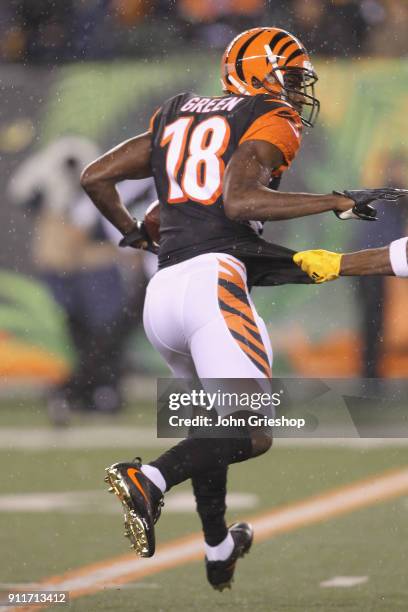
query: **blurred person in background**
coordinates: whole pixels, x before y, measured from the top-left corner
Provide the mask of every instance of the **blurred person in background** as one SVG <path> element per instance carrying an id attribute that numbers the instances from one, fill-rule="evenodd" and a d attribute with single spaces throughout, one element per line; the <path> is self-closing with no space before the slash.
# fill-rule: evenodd
<path id="1" fill-rule="evenodd" d="M 366 0 L 363 3 L 368 17 L 371 17 L 372 23 L 371 33 L 368 40 L 366 49 L 368 54 L 389 57 L 404 57 L 408 55 L 408 2 L 397 0 Z"/>
<path id="2" fill-rule="evenodd" d="M 22 206 L 33 215 L 35 226 L 32 233 L 32 259 L 37 272 L 66 313 L 78 356 L 76 366 L 69 380 L 52 391 L 49 401 L 49 415 L 56 425 L 67 424 L 72 410 L 113 414 L 122 408 L 120 382 L 123 366 L 123 354 L 130 327 L 140 317 L 145 284 L 145 277 L 140 256 L 132 258 L 131 283 L 125 284 L 121 269 L 119 252 L 112 242 L 107 225 L 79 190 L 79 175 L 84 165 L 100 153 L 94 142 L 75 136 L 66 136 L 52 143 L 39 152 L 32 155 L 19 167 L 10 182 L 9 194 L 14 202 Z M 138 191 L 124 187 L 124 200 L 129 202 L 146 204 L 156 197 L 151 181 L 137 185 Z"/>
<path id="3" fill-rule="evenodd" d="M 366 25 L 360 9 L 360 3 L 353 0 L 335 0 L 331 2 L 324 0 L 293 0 L 290 13 L 290 27 L 312 53 L 325 56 L 342 57 L 361 53 L 366 31 Z"/>
<path id="4" fill-rule="evenodd" d="M 74 0 L 65 0 L 61 3 L 54 0 L 10 0 L 10 11 L 12 19 L 8 48 L 11 55 L 10 59 L 18 59 L 18 57 L 24 61 L 43 62 L 54 62 L 70 58 L 72 52 L 72 37 L 75 19 L 75 5 Z"/>
<path id="5" fill-rule="evenodd" d="M 151 11 L 155 2 L 148 0 L 110 0 L 110 8 L 115 14 L 117 20 L 125 26 L 134 26 L 142 22 Z"/>
<path id="6" fill-rule="evenodd" d="M 132 38 L 132 34 L 140 33 L 140 29 L 147 15 L 151 12 L 154 2 L 150 0 L 87 0 L 87 2 L 81 2 L 76 5 L 76 22 L 74 46 L 76 55 L 80 58 L 91 59 L 113 59 L 124 52 L 125 55 L 138 55 L 138 46 Z"/>
<path id="7" fill-rule="evenodd" d="M 3 60 L 17 61 L 21 59 L 25 44 L 25 39 L 21 28 L 17 25 L 14 13 L 11 4 L 5 5 L 4 3 L 0 5 L 0 59 Z"/>
<path id="8" fill-rule="evenodd" d="M 386 302 L 386 278 L 381 276 L 363 277 L 357 279 L 359 301 L 361 312 L 362 360 L 363 367 L 362 376 L 366 378 L 381 378 L 381 362 L 384 351 L 384 317 Z M 397 237 L 401 237 L 407 234 L 408 226 L 408 198 L 403 198 L 391 206 L 385 202 L 378 204 L 379 223 L 365 224 L 359 231 L 355 245 L 356 250 L 381 247 L 389 243 Z M 407 152 L 399 151 L 391 154 L 385 162 L 385 182 L 389 187 L 407 188 L 406 173 L 408 158 Z"/>
<path id="9" fill-rule="evenodd" d="M 204 3 L 200 0 L 178 0 L 177 7 L 178 15 L 187 27 L 187 33 L 189 37 L 203 42 L 212 48 L 223 48 L 231 38 L 244 28 L 255 27 L 259 22 L 265 10 L 264 0 L 208 0 Z"/>

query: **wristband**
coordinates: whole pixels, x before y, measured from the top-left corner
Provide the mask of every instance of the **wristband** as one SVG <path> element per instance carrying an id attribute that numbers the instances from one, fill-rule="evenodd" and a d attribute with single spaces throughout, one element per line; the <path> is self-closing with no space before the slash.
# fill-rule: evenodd
<path id="1" fill-rule="evenodd" d="M 407 249 L 408 237 L 405 237 L 394 241 L 390 244 L 389 251 L 391 267 L 396 277 L 408 277 L 408 270 Z"/>

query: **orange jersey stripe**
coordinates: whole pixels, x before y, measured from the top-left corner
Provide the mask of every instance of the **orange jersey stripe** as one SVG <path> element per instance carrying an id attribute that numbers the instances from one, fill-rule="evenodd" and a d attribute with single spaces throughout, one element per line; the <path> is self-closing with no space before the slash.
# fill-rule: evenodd
<path id="1" fill-rule="evenodd" d="M 153 133 L 154 125 L 154 121 L 161 109 L 161 107 L 159 107 L 154 113 L 151 117 L 149 123 L 149 127 L 148 131 L 152 133 Z"/>

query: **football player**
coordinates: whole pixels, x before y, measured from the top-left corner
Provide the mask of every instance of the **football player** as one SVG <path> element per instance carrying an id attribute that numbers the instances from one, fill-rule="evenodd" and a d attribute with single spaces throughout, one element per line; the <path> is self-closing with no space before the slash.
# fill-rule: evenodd
<path id="1" fill-rule="evenodd" d="M 325 194 L 284 193 L 277 191 L 282 174 L 291 164 L 300 146 L 303 126 L 313 127 L 320 109 L 314 90 L 317 77 L 307 52 L 299 40 L 283 29 L 255 28 L 236 36 L 222 57 L 222 85 L 224 96 L 206 97 L 184 92 L 164 102 L 152 117 L 148 131 L 122 143 L 88 166 L 82 174 L 82 185 L 100 211 L 123 233 L 122 245 L 153 249 L 152 240 L 143 224 L 134 220 L 123 206 L 115 186 L 120 180 L 154 177 L 160 203 L 159 270 L 148 285 L 144 311 L 144 326 L 151 343 L 160 351 L 176 378 L 270 379 L 273 356 L 265 324 L 256 311 L 248 292 L 252 285 L 324 282 L 340 275 L 407 272 L 406 241 L 393 246 L 394 265 L 388 248 L 362 253 L 342 255 L 325 251 L 309 251 L 298 253 L 263 240 L 258 234 L 263 222 L 333 212 L 339 218 L 375 219 L 375 209 L 369 204 L 378 199 L 395 199 L 404 193 L 392 189 L 336 192 Z M 222 589 L 232 582 L 236 560 L 249 550 L 252 540 L 252 527 L 244 522 L 227 527 L 225 522 L 227 466 L 265 453 L 272 443 L 269 432 L 245 428 L 235 436 L 223 439 L 188 437 L 152 462 L 117 463 L 107 469 L 107 480 L 124 505 L 126 533 L 140 556 L 152 556 L 155 549 L 154 524 L 159 516 L 165 491 L 191 478 L 205 538 L 207 577 L 213 588 Z"/>

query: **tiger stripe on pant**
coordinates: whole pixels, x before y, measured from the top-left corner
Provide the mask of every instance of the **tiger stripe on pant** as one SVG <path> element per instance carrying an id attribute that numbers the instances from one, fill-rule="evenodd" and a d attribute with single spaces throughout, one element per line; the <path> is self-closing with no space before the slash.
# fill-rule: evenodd
<path id="1" fill-rule="evenodd" d="M 219 264 L 218 281 L 218 303 L 225 322 L 232 336 L 240 347 L 261 372 L 271 379 L 272 374 L 267 353 L 248 298 L 248 293 L 245 281 L 236 268 L 224 259 L 218 259 Z"/>

